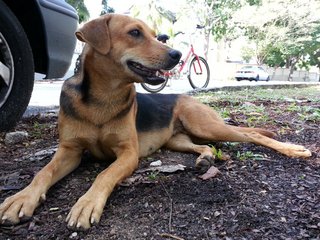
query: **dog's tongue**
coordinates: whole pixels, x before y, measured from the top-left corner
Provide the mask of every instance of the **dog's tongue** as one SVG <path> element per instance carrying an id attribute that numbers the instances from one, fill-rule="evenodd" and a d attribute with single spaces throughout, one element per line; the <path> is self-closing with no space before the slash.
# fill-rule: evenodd
<path id="1" fill-rule="evenodd" d="M 154 76 L 152 77 L 145 77 L 144 79 L 145 83 L 152 85 L 157 85 L 162 84 L 165 80 L 165 79 L 161 77 Z"/>

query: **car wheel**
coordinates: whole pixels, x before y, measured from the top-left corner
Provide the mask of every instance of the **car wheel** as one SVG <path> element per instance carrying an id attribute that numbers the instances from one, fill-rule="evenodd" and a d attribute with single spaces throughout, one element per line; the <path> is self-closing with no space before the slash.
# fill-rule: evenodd
<path id="1" fill-rule="evenodd" d="M 268 76 L 266 80 L 268 82 L 270 80 L 270 76 Z"/>
<path id="2" fill-rule="evenodd" d="M 259 75 L 257 75 L 255 79 L 256 82 L 259 81 Z"/>
<path id="3" fill-rule="evenodd" d="M 21 118 L 30 100 L 34 82 L 34 67 L 32 51 L 27 37 L 20 23 L 4 2 L 0 0 L 0 131 L 5 131 L 15 126 L 16 122 Z"/>

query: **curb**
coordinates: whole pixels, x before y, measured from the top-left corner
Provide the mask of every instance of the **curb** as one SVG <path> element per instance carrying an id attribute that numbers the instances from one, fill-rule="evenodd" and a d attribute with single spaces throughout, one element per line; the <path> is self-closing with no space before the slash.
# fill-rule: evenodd
<path id="1" fill-rule="evenodd" d="M 320 82 L 310 83 L 299 83 L 287 82 L 289 83 L 277 84 L 273 84 L 267 85 L 263 84 L 259 85 L 250 85 L 234 86 L 230 86 L 216 87 L 205 89 L 198 89 L 192 90 L 186 93 L 192 95 L 205 92 L 209 92 L 228 91 L 239 91 L 249 89 L 273 89 L 292 88 L 302 88 L 314 86 L 320 86 Z"/>

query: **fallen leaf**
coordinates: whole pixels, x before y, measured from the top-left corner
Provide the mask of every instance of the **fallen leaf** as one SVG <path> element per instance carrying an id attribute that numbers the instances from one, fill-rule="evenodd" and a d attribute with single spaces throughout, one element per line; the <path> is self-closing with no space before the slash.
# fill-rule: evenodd
<path id="1" fill-rule="evenodd" d="M 207 179 L 213 178 L 220 173 L 219 169 L 213 166 L 211 166 L 207 171 L 206 173 L 198 177 L 204 180 L 209 180 Z"/>
<path id="2" fill-rule="evenodd" d="M 146 169 L 141 169 L 136 171 L 137 173 L 152 172 L 157 171 L 165 173 L 172 173 L 178 171 L 184 171 L 186 167 L 187 166 L 185 166 L 181 164 L 176 164 L 178 165 L 166 165 L 154 167 L 144 168 Z"/>
<path id="3" fill-rule="evenodd" d="M 135 175 L 137 176 L 133 176 L 129 177 L 119 184 L 122 186 L 129 186 L 133 184 L 137 181 L 141 179 L 141 175 Z"/>

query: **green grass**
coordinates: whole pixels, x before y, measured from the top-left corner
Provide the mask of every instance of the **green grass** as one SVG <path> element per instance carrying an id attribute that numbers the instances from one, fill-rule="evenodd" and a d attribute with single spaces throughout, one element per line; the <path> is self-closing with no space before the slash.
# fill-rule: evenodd
<path id="1" fill-rule="evenodd" d="M 258 88 L 252 89 L 248 89 L 237 91 L 223 91 L 199 93 L 195 97 L 205 104 L 208 104 L 216 110 L 223 119 L 230 118 L 233 116 L 243 115 L 246 117 L 245 121 L 248 126 L 253 127 L 268 122 L 272 122 L 273 120 L 269 115 L 271 110 L 275 115 L 283 114 L 284 108 L 287 114 L 294 113 L 299 115 L 301 121 L 311 121 L 316 122 L 320 121 L 320 110 L 316 107 L 304 106 L 300 104 L 306 101 L 310 101 L 316 104 L 320 102 L 320 86 L 310 86 L 312 87 L 296 88 L 266 89 Z M 287 105 L 283 108 L 278 109 L 277 105 L 271 103 L 274 102 L 282 102 Z M 268 104 L 269 101 L 269 112 L 264 104 Z M 259 101 L 263 101 L 265 103 L 259 103 Z"/>
<path id="2" fill-rule="evenodd" d="M 240 152 L 238 150 L 237 155 L 237 159 L 238 159 L 242 161 L 249 160 L 249 159 L 262 160 L 266 158 L 261 154 L 254 153 L 250 151 Z"/>
<path id="3" fill-rule="evenodd" d="M 43 131 L 50 126 L 48 123 L 40 123 L 36 121 L 35 123 L 34 121 L 33 127 L 33 131 L 31 133 L 32 136 L 37 138 L 41 138 L 43 134 L 46 134 Z"/>
<path id="4" fill-rule="evenodd" d="M 320 86 L 309 86 L 311 87 L 298 88 L 296 87 L 292 88 L 292 87 L 277 89 L 268 89 L 260 88 L 262 89 L 256 88 L 252 89 L 248 88 L 244 90 L 236 91 L 223 91 L 209 92 L 199 93 L 196 97 L 201 101 L 205 103 L 212 100 L 217 101 L 221 100 L 226 101 L 239 101 L 243 102 L 247 101 L 264 100 L 271 100 L 273 101 L 278 100 L 285 101 L 308 100 L 318 102 L 320 102 Z"/>

